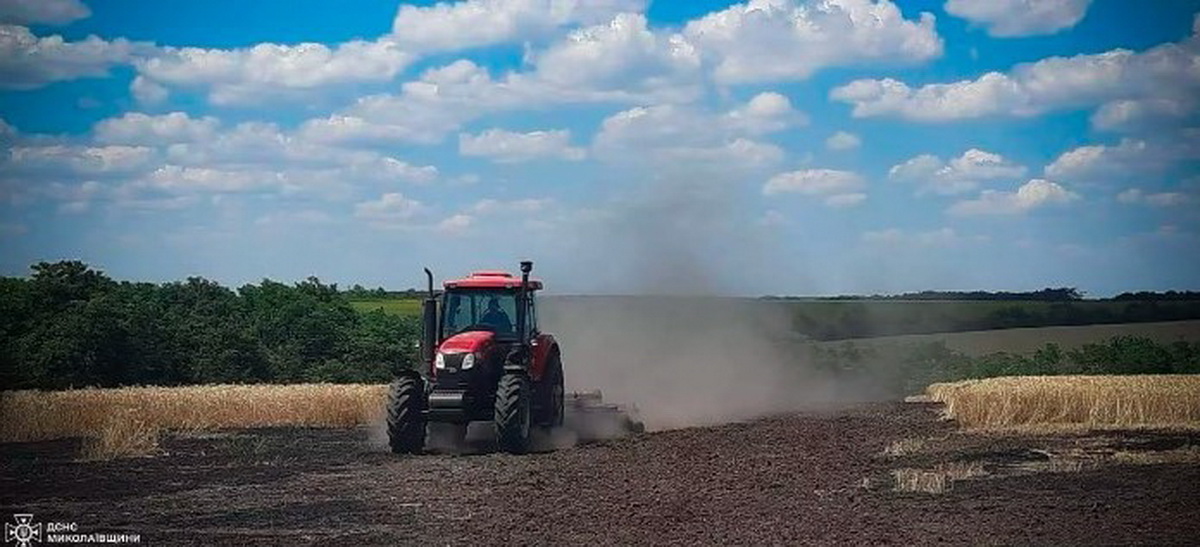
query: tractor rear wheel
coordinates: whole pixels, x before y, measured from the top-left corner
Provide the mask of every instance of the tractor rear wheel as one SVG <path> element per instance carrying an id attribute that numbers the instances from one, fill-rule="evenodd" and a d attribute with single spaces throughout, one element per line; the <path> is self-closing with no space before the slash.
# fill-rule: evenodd
<path id="1" fill-rule="evenodd" d="M 528 450 L 530 441 L 531 393 L 529 379 L 523 374 L 503 374 L 497 388 L 494 412 L 494 427 L 499 448 L 503 451 L 514 454 L 522 454 Z"/>
<path id="2" fill-rule="evenodd" d="M 386 416 L 390 449 L 395 453 L 418 454 L 424 449 L 426 433 L 426 420 L 423 414 L 425 407 L 425 396 L 421 378 L 413 376 L 401 376 L 390 385 Z"/>
<path id="3" fill-rule="evenodd" d="M 543 415 L 540 419 L 541 425 L 550 428 L 562 427 L 564 420 L 564 407 L 565 393 L 561 358 L 556 352 L 549 362 L 543 388 L 542 411 Z"/>

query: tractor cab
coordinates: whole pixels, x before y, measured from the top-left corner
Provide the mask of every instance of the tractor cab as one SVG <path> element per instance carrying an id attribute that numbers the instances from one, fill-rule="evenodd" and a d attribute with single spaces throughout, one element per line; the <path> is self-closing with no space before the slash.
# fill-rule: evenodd
<path id="1" fill-rule="evenodd" d="M 476 331 L 492 332 L 497 342 L 519 343 L 537 335 L 536 315 L 533 292 L 541 288 L 541 281 L 529 280 L 522 290 L 521 280 L 505 272 L 495 271 L 477 271 L 466 278 L 444 282 L 445 291 L 441 295 L 441 314 L 438 339 L 439 347 L 447 340 L 464 333 Z"/>

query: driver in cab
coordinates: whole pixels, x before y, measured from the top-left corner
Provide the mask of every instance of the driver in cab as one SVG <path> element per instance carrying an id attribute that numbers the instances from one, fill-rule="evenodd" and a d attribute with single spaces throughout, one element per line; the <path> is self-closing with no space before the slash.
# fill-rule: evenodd
<path id="1" fill-rule="evenodd" d="M 513 331 L 513 326 L 510 318 L 501 308 L 498 300 L 495 296 L 489 299 L 486 310 L 478 322 L 494 327 L 496 332 L 508 333 Z"/>

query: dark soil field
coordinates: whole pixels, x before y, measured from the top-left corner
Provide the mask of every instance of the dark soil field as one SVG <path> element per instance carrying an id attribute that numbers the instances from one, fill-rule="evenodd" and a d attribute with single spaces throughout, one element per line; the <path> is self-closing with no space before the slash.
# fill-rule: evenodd
<path id="1" fill-rule="evenodd" d="M 996 437 L 958 433 L 924 404 L 887 403 L 772 417 L 751 422 L 658 432 L 524 456 L 491 453 L 483 440 L 469 454 L 404 457 L 381 451 L 371 430 L 278 429 L 170 436 L 162 441 L 158 456 L 109 462 L 78 462 L 75 441 L 1 445 L 0 504 L 3 513 L 32 513 L 37 522 L 76 521 L 81 531 L 122 531 L 140 534 L 142 544 L 547 544 L 1049 544 L 1196 544 L 1200 529 L 1200 463 L 1121 463 L 1112 453 L 1150 454 L 1200 445 L 1197 433 L 1138 432 L 1019 437 Z M 955 462 L 979 462 L 984 475 L 954 482 L 951 490 L 938 494 L 894 491 L 893 469 L 934 467 Z M 893 441 L 924 438 L 922 445 L 905 456 L 883 455 Z"/>

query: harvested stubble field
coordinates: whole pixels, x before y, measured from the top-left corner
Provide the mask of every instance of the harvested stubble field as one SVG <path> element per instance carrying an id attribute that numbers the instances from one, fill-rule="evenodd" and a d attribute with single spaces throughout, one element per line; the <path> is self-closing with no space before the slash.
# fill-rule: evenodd
<path id="1" fill-rule="evenodd" d="M 942 404 L 875 403 L 803 412 L 726 425 L 670 430 L 524 456 L 497 455 L 482 442 L 474 454 L 401 457 L 385 452 L 373 427 L 275 427 L 207 432 L 164 431 L 153 456 L 102 461 L 80 461 L 78 438 L 0 444 L 0 512 L 31 512 L 44 521 L 72 520 L 89 529 L 137 533 L 152 544 L 458 544 L 462 543 L 605 544 L 878 544 L 970 544 L 1191 543 L 1200 533 L 1200 467 L 1195 458 L 1200 436 L 1195 430 L 1008 431 L 1002 434 L 973 432 L 941 418 Z M 273 423 L 268 407 L 251 400 L 242 405 L 262 425 Z M 358 399 L 375 399 L 376 386 L 363 386 Z"/>
<path id="2" fill-rule="evenodd" d="M 1169 429 L 1200 429 L 1200 375 L 1145 375 L 1141 376 L 1039 376 L 1005 377 L 934 384 L 925 389 L 930 400 L 945 404 L 945 415 L 965 428 L 1002 430 L 1017 429 L 1133 429 L 1146 428 Z"/>
<path id="3" fill-rule="evenodd" d="M 194 431 L 281 426 L 350 428 L 380 421 L 387 385 L 327 384 L 298 385 L 222 385 L 175 387 L 133 387 L 114 389 L 87 389 L 60 391 L 14 391 L 0 394 L 0 442 L 35 441 L 77 437 L 87 438 L 83 450 L 88 457 L 99 458 L 144 454 L 155 449 L 157 436 L 165 430 Z"/>

